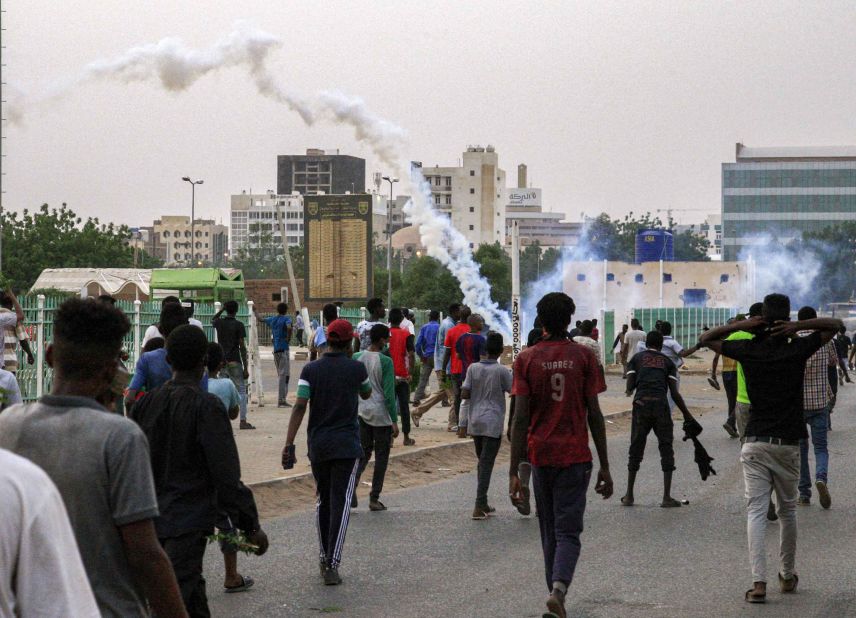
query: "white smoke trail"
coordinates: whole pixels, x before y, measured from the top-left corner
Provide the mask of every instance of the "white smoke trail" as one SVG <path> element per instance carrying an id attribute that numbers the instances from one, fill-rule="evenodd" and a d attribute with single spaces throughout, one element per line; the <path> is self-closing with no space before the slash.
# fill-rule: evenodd
<path id="1" fill-rule="evenodd" d="M 410 178 L 410 160 L 403 155 L 406 133 L 402 128 L 372 113 L 363 100 L 337 91 L 322 91 L 313 98 L 307 98 L 282 87 L 267 66 L 271 52 L 281 46 L 281 40 L 241 21 L 234 31 L 206 50 L 191 49 L 177 38 L 166 38 L 156 43 L 134 47 L 118 57 L 95 61 L 85 66 L 76 77 L 55 83 L 37 96 L 15 91 L 7 104 L 7 115 L 12 122 L 21 123 L 27 111 L 56 102 L 85 84 L 98 81 L 153 82 L 172 92 L 184 91 L 205 75 L 228 67 L 246 67 L 260 95 L 285 105 L 299 114 L 304 123 L 311 126 L 322 120 L 353 127 L 356 140 L 367 145 L 382 162 L 393 169 L 400 178 Z M 465 301 L 475 312 L 481 313 L 489 325 L 510 340 L 510 318 L 490 297 L 490 288 L 473 259 L 468 242 L 451 224 L 449 220 L 433 208 L 429 186 L 417 169 L 412 178 L 412 199 L 405 209 L 408 222 L 418 226 L 422 240 L 429 254 L 444 264 L 460 282 Z"/>

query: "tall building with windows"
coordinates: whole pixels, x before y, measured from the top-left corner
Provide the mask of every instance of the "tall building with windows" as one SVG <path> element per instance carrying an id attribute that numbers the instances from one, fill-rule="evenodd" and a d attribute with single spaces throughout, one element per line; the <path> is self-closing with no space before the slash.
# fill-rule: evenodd
<path id="1" fill-rule="evenodd" d="M 245 192 L 231 196 L 231 213 L 230 246 L 233 254 L 242 248 L 250 249 L 275 248 L 274 255 L 281 253 L 282 237 L 276 218 L 277 207 L 284 219 L 286 238 L 289 246 L 297 246 L 303 242 L 303 198 L 299 194 L 281 195 L 271 192 L 262 194 L 249 194 Z"/>
<path id="2" fill-rule="evenodd" d="M 182 216 L 163 216 L 154 222 L 152 228 L 153 236 L 159 239 L 159 243 L 163 248 L 163 255 L 166 266 L 181 266 L 192 267 L 204 265 L 221 265 L 225 263 L 228 250 L 228 228 L 211 220 L 197 219 L 192 227 L 190 217 Z"/>
<path id="3" fill-rule="evenodd" d="M 713 261 L 722 260 L 722 218 L 720 214 L 713 214 L 707 216 L 703 222 L 699 224 L 679 224 L 674 226 L 673 233 L 677 235 L 687 232 L 700 236 L 708 240 L 709 244 L 707 255 Z"/>
<path id="4" fill-rule="evenodd" d="M 722 164 L 722 226 L 723 260 L 732 261 L 739 259 L 741 250 L 766 235 L 785 243 L 807 231 L 817 231 L 843 222 L 856 220 L 856 146 L 764 148 L 749 148 L 738 142 L 736 146 L 736 162 Z"/>
<path id="5" fill-rule="evenodd" d="M 450 218 L 452 225 L 468 239 L 471 247 L 475 248 L 482 243 L 505 243 L 505 210 L 504 195 L 506 172 L 499 167 L 498 156 L 493 146 L 468 146 L 462 157 L 461 165 L 453 167 L 423 167 L 422 172 L 431 188 L 435 208 Z"/>
<path id="6" fill-rule="evenodd" d="M 339 154 L 338 150 L 328 151 L 308 148 L 305 155 L 281 155 L 277 157 L 277 194 L 288 195 L 296 192 L 306 196 L 321 193 L 330 194 L 363 193 L 366 189 L 365 159 Z"/>

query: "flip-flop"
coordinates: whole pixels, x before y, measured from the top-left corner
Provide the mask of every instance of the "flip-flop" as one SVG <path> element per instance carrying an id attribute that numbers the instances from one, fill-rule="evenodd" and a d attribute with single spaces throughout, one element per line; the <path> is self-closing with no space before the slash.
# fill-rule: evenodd
<path id="1" fill-rule="evenodd" d="M 672 499 L 670 502 L 664 501 L 660 504 L 661 508 L 672 508 L 681 507 L 681 502 L 675 499 Z"/>
<path id="2" fill-rule="evenodd" d="M 254 580 L 250 577 L 241 575 L 242 583 L 241 585 L 233 587 L 224 587 L 224 592 L 229 593 L 243 592 L 247 590 L 254 585 Z"/>
<path id="3" fill-rule="evenodd" d="M 718 381 L 711 377 L 708 377 L 707 380 L 710 386 L 714 388 L 715 390 L 719 391 L 721 387 L 720 386 L 718 382 Z"/>
<path id="4" fill-rule="evenodd" d="M 621 498 L 620 502 L 622 506 L 633 506 L 635 501 L 634 500 L 628 501 L 626 501 L 626 496 Z"/>
<path id="5" fill-rule="evenodd" d="M 758 604 L 762 604 L 766 602 L 766 594 L 762 595 L 754 595 L 754 588 L 746 591 L 744 598 L 749 603 Z"/>

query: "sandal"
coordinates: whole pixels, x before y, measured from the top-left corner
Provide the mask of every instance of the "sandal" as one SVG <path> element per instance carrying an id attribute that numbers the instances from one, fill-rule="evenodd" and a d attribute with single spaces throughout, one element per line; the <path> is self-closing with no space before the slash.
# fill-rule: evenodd
<path id="1" fill-rule="evenodd" d="M 240 586 L 229 587 L 224 586 L 224 592 L 229 593 L 233 593 L 245 591 L 254 585 L 254 580 L 250 577 L 241 575 L 242 582 Z"/>
<path id="2" fill-rule="evenodd" d="M 766 602 L 766 593 L 759 595 L 754 593 L 754 588 L 746 590 L 745 597 L 746 602 L 756 604 L 762 604 Z"/>
<path id="3" fill-rule="evenodd" d="M 681 503 L 677 500 L 673 498 L 668 499 L 670 500 L 665 500 L 660 504 L 661 508 L 674 508 L 681 507 Z"/>

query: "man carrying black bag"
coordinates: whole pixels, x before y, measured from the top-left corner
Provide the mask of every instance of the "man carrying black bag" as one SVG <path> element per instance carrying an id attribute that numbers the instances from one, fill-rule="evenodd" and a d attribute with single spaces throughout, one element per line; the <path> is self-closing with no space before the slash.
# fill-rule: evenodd
<path id="1" fill-rule="evenodd" d="M 658 330 L 647 333 L 645 350 L 633 356 L 627 367 L 627 397 L 636 390 L 633 404 L 631 438 L 629 451 L 627 492 L 620 502 L 626 506 L 632 506 L 634 502 L 634 484 L 643 456 L 648 434 L 652 429 L 657 437 L 664 479 L 664 490 L 661 508 L 681 507 L 680 502 L 671 497 L 671 482 L 674 469 L 673 430 L 674 426 L 669 409 L 668 394 L 671 393 L 672 399 L 683 414 L 685 423 L 695 422 L 677 388 L 677 369 L 674 363 L 662 353 L 663 336 Z"/>

